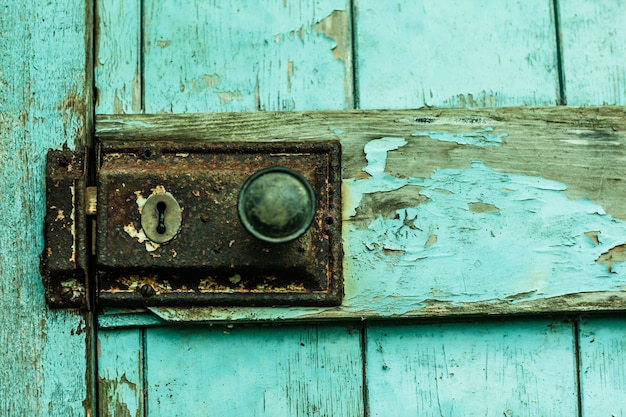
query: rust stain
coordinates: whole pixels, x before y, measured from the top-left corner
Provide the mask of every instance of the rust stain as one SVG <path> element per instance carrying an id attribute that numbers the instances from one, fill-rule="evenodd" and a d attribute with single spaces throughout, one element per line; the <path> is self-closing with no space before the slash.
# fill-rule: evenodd
<path id="1" fill-rule="evenodd" d="M 68 137 L 76 137 L 76 146 L 83 144 L 88 137 L 87 118 L 87 104 L 85 98 L 80 95 L 77 91 L 73 90 L 68 92 L 67 96 L 57 104 L 57 110 L 61 112 L 60 116 L 64 123 L 64 134 Z M 76 130 L 74 131 L 74 126 Z"/>
<path id="2" fill-rule="evenodd" d="M 596 260 L 597 263 L 605 263 L 607 266 L 609 272 L 613 273 L 612 266 L 614 262 L 626 262 L 626 244 L 622 244 L 614 247 L 609 250 L 598 257 Z"/>

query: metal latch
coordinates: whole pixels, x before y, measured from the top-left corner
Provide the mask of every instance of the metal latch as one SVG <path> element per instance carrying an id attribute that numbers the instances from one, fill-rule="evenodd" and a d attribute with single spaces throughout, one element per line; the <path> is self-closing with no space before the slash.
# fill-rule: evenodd
<path id="1" fill-rule="evenodd" d="M 42 268 L 48 304 L 52 307 L 86 307 L 90 287 L 94 288 L 98 304 L 106 306 L 212 305 L 340 305 L 343 294 L 341 230 L 341 150 L 338 141 L 306 142 L 171 142 L 111 141 L 100 143 L 96 153 L 93 186 L 89 184 L 87 151 L 49 151 L 47 170 L 47 213 L 45 219 L 45 247 L 42 258 Z"/>

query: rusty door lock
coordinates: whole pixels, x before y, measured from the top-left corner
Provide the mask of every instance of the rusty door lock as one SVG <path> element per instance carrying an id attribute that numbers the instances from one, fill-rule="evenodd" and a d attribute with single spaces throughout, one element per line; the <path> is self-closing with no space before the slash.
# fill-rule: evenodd
<path id="1" fill-rule="evenodd" d="M 343 295 L 342 271 L 340 145 L 335 141 L 311 142 L 196 142 L 182 143 L 164 142 L 101 142 L 96 153 L 95 186 L 87 186 L 86 153 L 67 151 L 49 151 L 47 173 L 48 210 L 45 221 L 46 248 L 41 259 L 48 303 L 54 307 L 77 307 L 86 305 L 90 274 L 98 303 L 107 306 L 214 305 L 339 305 Z M 93 215 L 92 249 L 88 244 L 89 215 Z M 72 213 L 61 219 L 60 213 Z M 87 274 L 88 264 L 94 270 Z"/>

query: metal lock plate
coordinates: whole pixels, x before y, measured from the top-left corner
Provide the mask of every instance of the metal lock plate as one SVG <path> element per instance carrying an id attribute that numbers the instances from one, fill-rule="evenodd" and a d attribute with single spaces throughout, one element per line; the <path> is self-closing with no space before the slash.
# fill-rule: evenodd
<path id="1" fill-rule="evenodd" d="M 51 150 L 47 156 L 46 179 L 47 208 L 44 223 L 44 238 L 45 244 L 41 260 L 41 270 L 45 288 L 45 294 L 48 304 L 55 308 L 69 308 L 86 307 L 89 301 L 88 290 L 87 218 L 85 214 L 85 197 L 88 161 L 88 150 L 76 151 L 66 149 L 62 150 Z"/>
<path id="2" fill-rule="evenodd" d="M 106 305 L 134 306 L 177 305 L 339 305 L 343 296 L 341 232 L 341 205 L 340 144 L 335 141 L 318 142 L 193 142 L 181 144 L 176 142 L 103 142 L 99 148 L 96 250 L 96 280 L 99 303 Z M 271 238 L 266 241 L 247 230 L 238 211 L 240 193 L 246 181 L 260 171 L 272 167 L 300 176 L 312 189 L 312 222 L 303 215 L 305 227 L 283 242 Z M 279 203 L 283 192 L 269 198 Z"/>

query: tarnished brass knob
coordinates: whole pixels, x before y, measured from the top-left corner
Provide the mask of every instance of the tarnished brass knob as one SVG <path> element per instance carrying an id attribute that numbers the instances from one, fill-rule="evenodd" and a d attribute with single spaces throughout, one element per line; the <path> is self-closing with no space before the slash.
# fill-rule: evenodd
<path id="1" fill-rule="evenodd" d="M 238 201 L 238 211 L 241 222 L 246 230 L 258 239 L 272 243 L 282 243 L 291 241 L 301 236 L 309 229 L 315 215 L 316 208 L 314 191 L 308 181 L 300 174 L 292 169 L 283 167 L 272 167 L 258 171 L 247 179 L 240 191 Z"/>

